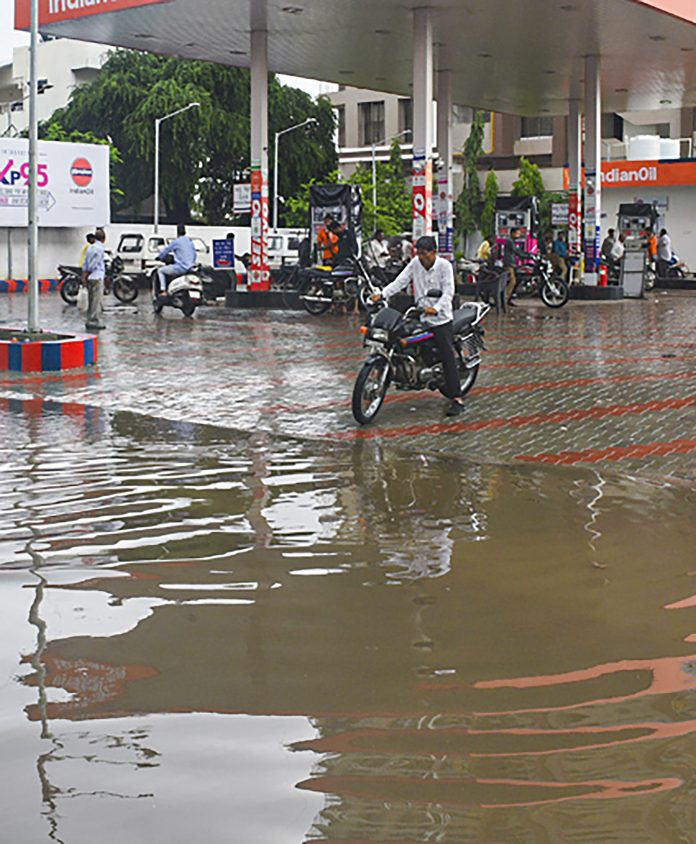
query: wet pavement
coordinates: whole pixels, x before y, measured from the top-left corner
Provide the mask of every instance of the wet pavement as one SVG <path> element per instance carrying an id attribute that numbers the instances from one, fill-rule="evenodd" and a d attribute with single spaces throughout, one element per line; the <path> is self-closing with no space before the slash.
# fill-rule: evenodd
<path id="1" fill-rule="evenodd" d="M 361 358 L 355 318 L 205 309 L 194 321 L 151 318 L 146 308 L 108 310 L 99 367 L 62 376 L 0 376 L 0 802 L 4 839 L 14 844 L 211 841 L 237 844 L 489 842 L 493 844 L 691 843 L 696 825 L 696 538 L 691 355 L 696 299 L 670 294 L 642 303 L 575 305 L 557 314 L 526 303 L 507 318 L 489 318 L 488 352 L 464 419 L 444 420 L 442 400 L 430 394 L 391 398 L 373 427 L 358 430 L 350 415 L 350 389 Z M 79 317 L 45 296 L 41 302 L 47 328 L 79 328 Z M 25 299 L 0 300 L 0 320 L 23 322 Z"/>
<path id="2" fill-rule="evenodd" d="M 564 465 L 592 465 L 656 477 L 668 476 L 689 481 L 696 479 L 696 293 L 662 292 L 645 299 L 603 304 L 575 302 L 555 312 L 534 301 L 523 301 L 508 317 L 490 314 L 486 321 L 488 350 L 463 417 L 445 420 L 443 399 L 431 392 L 391 394 L 373 426 L 358 429 L 349 410 L 352 385 L 364 356 L 360 341 L 358 316 L 310 317 L 303 312 L 202 309 L 192 321 L 173 315 L 156 320 L 142 299 L 138 309 L 112 306 L 106 316 L 108 328 L 101 336 L 100 364 L 94 372 L 29 379 L 20 375 L 0 376 L 1 392 L 142 412 L 170 419 L 206 422 L 244 431 L 263 430 L 277 434 L 333 440 L 388 440 L 406 449 L 470 456 L 473 460 L 518 461 Z M 45 326 L 80 329 L 80 316 L 53 295 L 41 298 Z M 0 321 L 23 321 L 26 302 L 21 296 L 0 300 Z"/>

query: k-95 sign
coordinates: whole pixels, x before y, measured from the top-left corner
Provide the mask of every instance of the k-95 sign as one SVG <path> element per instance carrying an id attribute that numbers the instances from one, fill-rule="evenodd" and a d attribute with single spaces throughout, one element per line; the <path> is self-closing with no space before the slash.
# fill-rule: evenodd
<path id="1" fill-rule="evenodd" d="M 110 223 L 109 151 L 107 146 L 40 141 L 38 147 L 37 179 L 39 214 L 39 225 L 43 227 L 77 227 L 103 225 Z M 25 227 L 28 223 L 29 170 L 28 140 L 0 138 L 0 227 Z"/>

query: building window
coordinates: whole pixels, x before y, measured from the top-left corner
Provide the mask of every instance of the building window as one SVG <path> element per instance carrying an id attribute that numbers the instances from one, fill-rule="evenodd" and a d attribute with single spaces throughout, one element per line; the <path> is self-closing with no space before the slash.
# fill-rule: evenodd
<path id="1" fill-rule="evenodd" d="M 398 130 L 400 134 L 413 129 L 413 109 L 412 100 L 403 98 L 398 100 Z"/>
<path id="2" fill-rule="evenodd" d="M 335 107 L 337 126 L 337 143 L 339 148 L 344 148 L 346 145 L 346 136 L 345 113 L 345 105 L 340 105 Z"/>
<path id="3" fill-rule="evenodd" d="M 385 135 L 385 105 L 384 101 L 367 102 L 359 103 L 359 134 L 361 146 L 368 146 L 373 144 L 383 142 Z"/>
<path id="4" fill-rule="evenodd" d="M 24 111 L 24 101 L 16 101 L 11 104 L 10 109 L 11 112 L 20 112 Z"/>
<path id="5" fill-rule="evenodd" d="M 663 123 L 655 125 L 655 134 L 664 139 L 668 139 L 672 137 L 671 132 L 671 125 L 668 123 Z"/>
<path id="6" fill-rule="evenodd" d="M 551 137 L 553 134 L 553 117 L 523 117 L 521 120 L 521 131 L 520 138 L 526 138 Z"/>

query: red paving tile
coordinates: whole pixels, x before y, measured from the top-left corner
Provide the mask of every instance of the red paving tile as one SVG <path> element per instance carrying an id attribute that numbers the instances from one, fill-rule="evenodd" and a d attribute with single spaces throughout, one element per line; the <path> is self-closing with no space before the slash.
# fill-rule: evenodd
<path id="1" fill-rule="evenodd" d="M 639 458 L 664 456 L 696 452 L 696 439 L 636 445 L 621 447 L 612 447 L 574 451 L 564 451 L 557 454 L 549 453 L 534 455 L 518 455 L 514 458 L 520 461 L 534 463 L 549 463 L 561 465 L 574 465 L 582 463 L 614 462 L 629 458 Z"/>

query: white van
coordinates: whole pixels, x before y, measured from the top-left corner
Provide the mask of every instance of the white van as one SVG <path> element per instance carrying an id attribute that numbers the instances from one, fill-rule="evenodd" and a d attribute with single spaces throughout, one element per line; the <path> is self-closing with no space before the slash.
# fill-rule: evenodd
<path id="1" fill-rule="evenodd" d="M 152 234 L 146 235 L 136 232 L 122 234 L 117 249 L 117 255 L 124 261 L 124 273 L 134 275 L 147 275 L 158 265 L 157 256 L 166 245 L 172 242 L 176 238 Z M 197 262 L 203 264 L 213 263 L 210 248 L 201 238 L 194 236 L 190 238 L 195 246 L 197 257 Z"/>
<path id="2" fill-rule="evenodd" d="M 268 247 L 268 252 L 269 268 L 276 269 L 286 264 L 293 264 L 297 262 L 298 258 L 298 252 L 301 242 L 306 236 L 306 232 L 302 230 L 284 229 L 277 229 L 279 230 L 269 232 Z"/>

